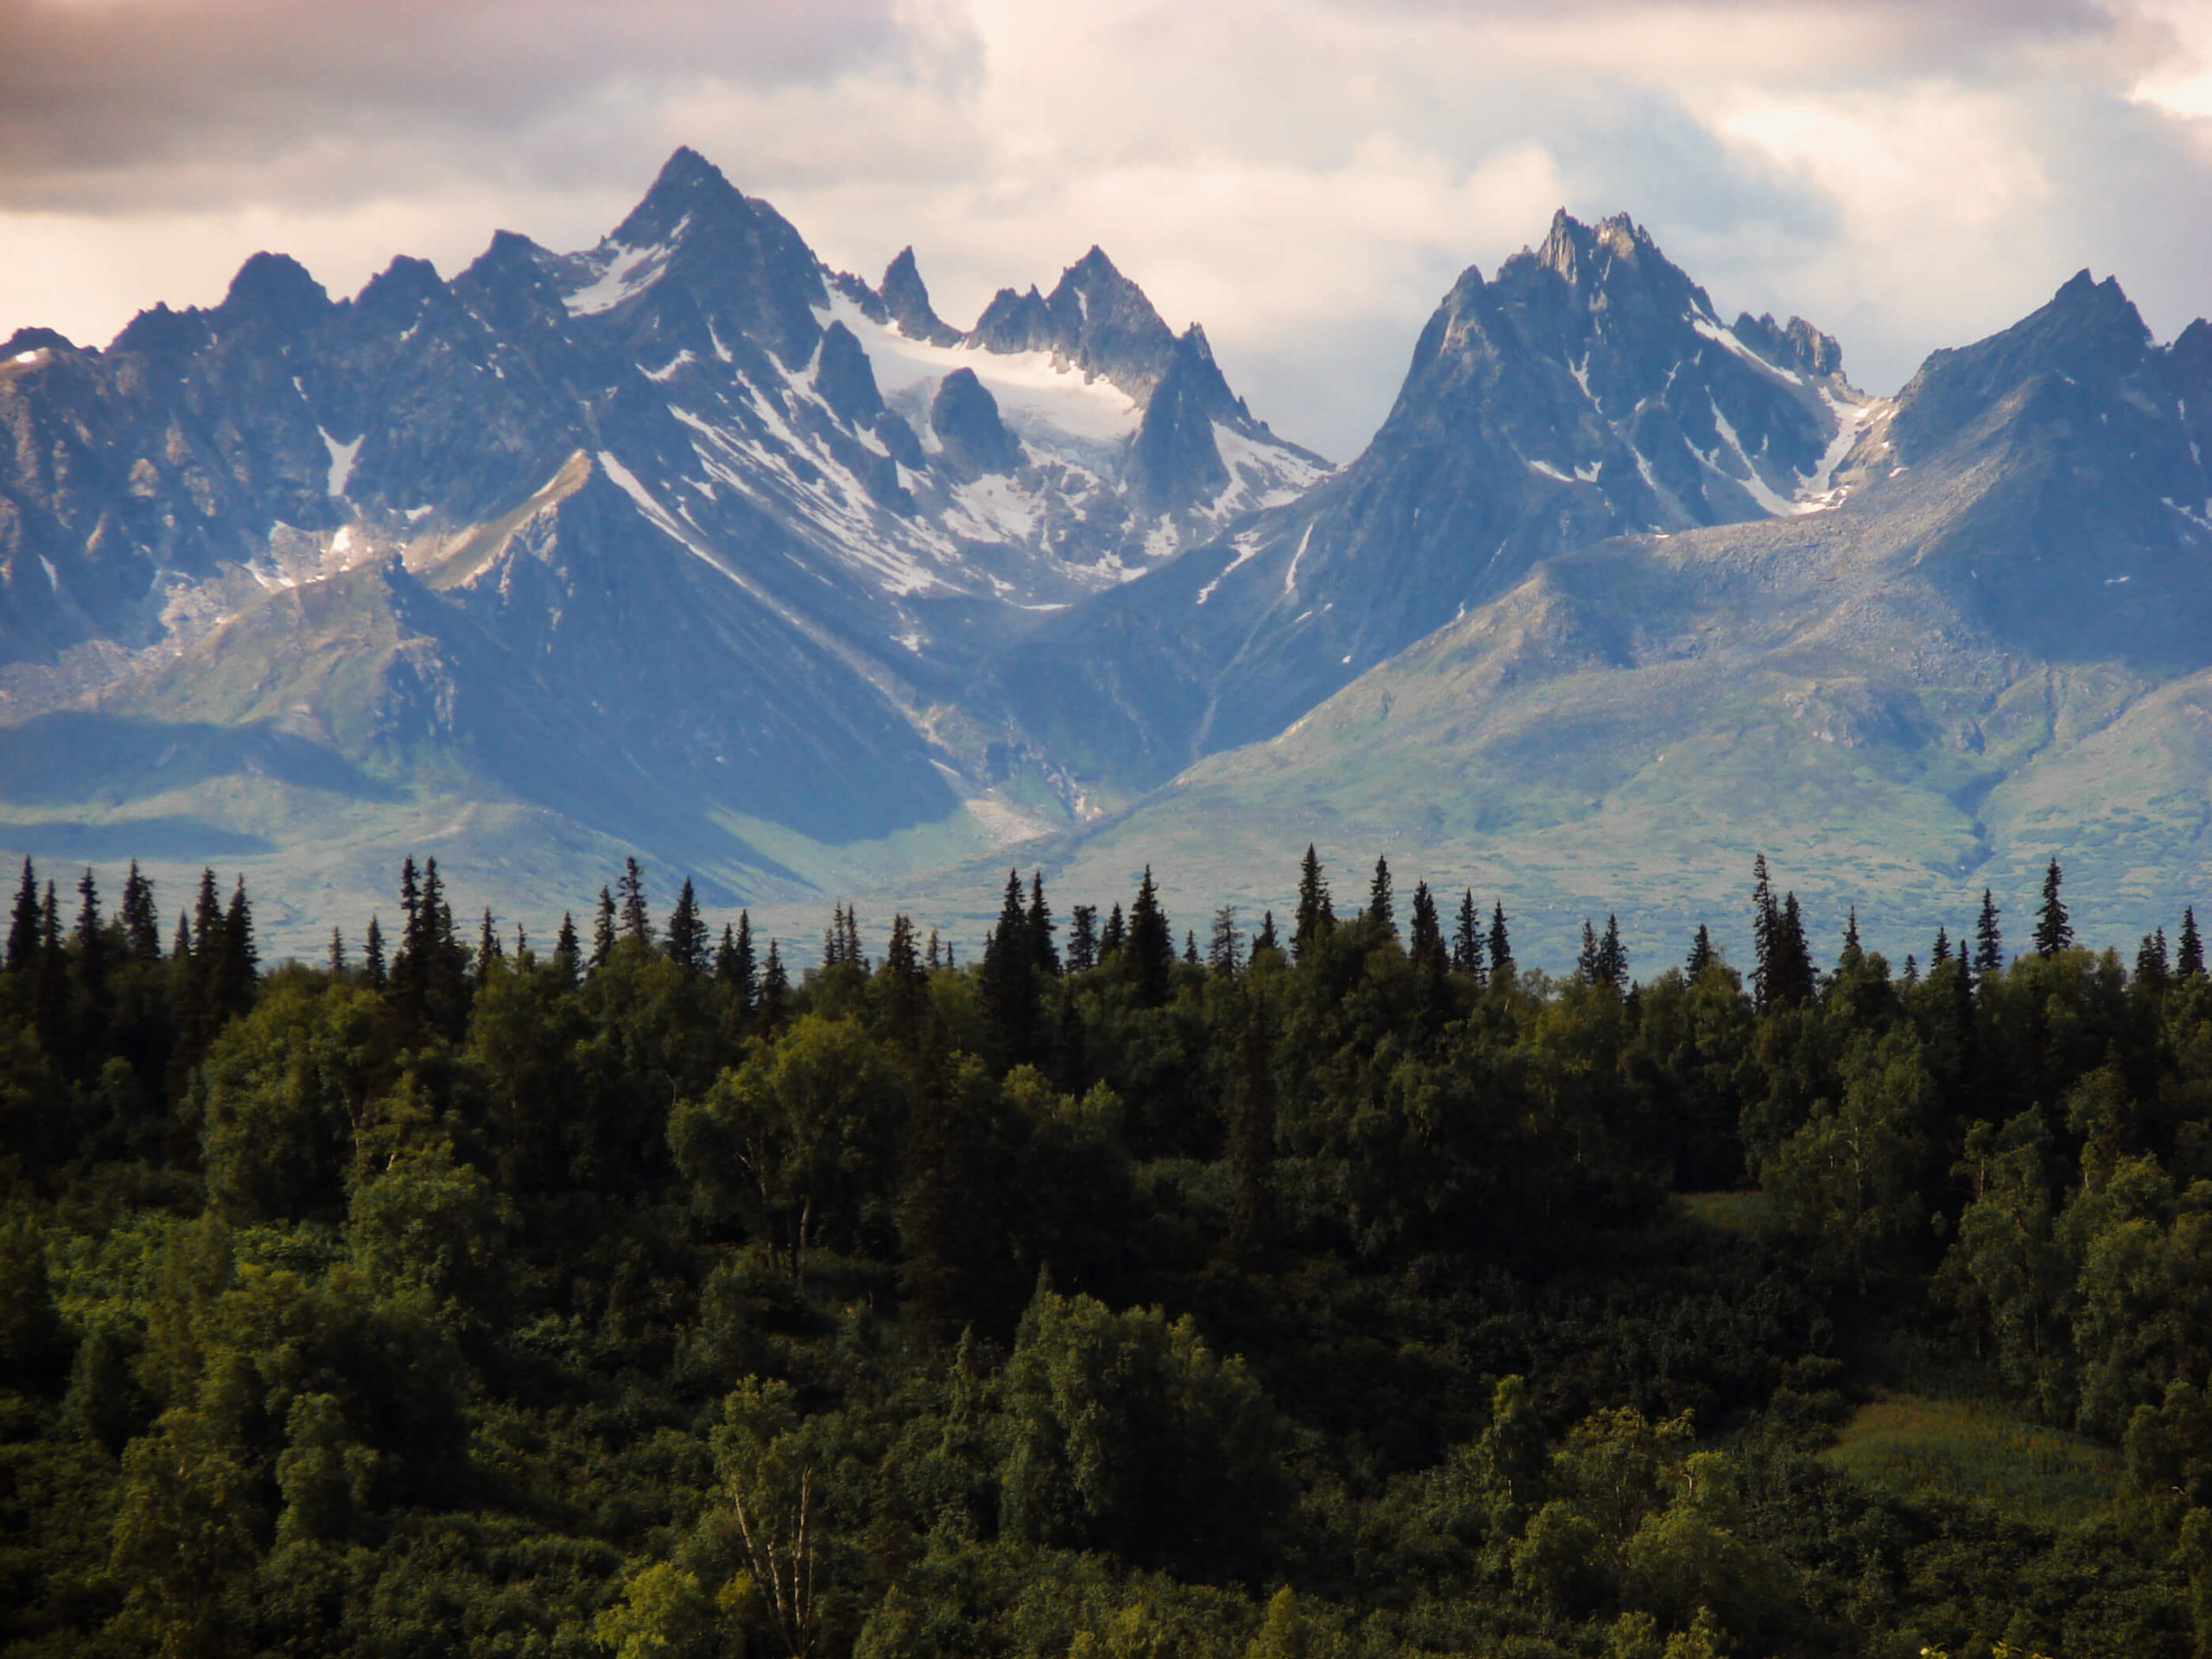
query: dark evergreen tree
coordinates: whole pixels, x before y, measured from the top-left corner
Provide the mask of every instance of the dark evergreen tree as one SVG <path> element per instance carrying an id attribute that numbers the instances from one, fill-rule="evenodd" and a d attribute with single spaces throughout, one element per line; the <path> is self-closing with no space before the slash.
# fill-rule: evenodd
<path id="1" fill-rule="evenodd" d="M 1495 980 L 1507 974 L 1514 965 L 1505 913 L 1500 899 L 1494 901 L 1493 913 L 1486 942 L 1491 977 Z"/>
<path id="2" fill-rule="evenodd" d="M 1909 952 L 1904 961 L 1903 977 L 1903 982 L 1908 986 L 1918 984 L 1921 977 L 1920 969 L 1915 955 Z"/>
<path id="3" fill-rule="evenodd" d="M 616 885 L 621 937 L 643 946 L 652 944 L 652 928 L 646 900 L 645 886 L 641 867 L 634 856 L 626 856 L 624 870 Z"/>
<path id="4" fill-rule="evenodd" d="M 1061 973 L 1061 963 L 1054 938 L 1056 926 L 1042 885 L 1041 870 L 1034 871 L 1026 918 L 1028 935 L 1028 956 L 1033 971 L 1052 977 Z"/>
<path id="5" fill-rule="evenodd" d="M 977 984 L 988 1036 L 994 1056 L 1003 1069 L 1033 1062 L 1038 1057 L 1040 1033 L 1039 981 L 1030 957 L 1032 938 L 1019 871 L 1009 870 L 997 922 L 987 938 Z"/>
<path id="6" fill-rule="evenodd" d="M 616 911 L 614 900 L 609 890 L 603 886 L 598 897 L 595 916 L 594 944 L 588 964 L 590 969 L 595 972 L 604 968 L 611 958 L 616 940 Z"/>
<path id="7" fill-rule="evenodd" d="M 160 959 L 159 921 L 153 883 L 141 874 L 136 860 L 132 861 L 126 878 L 118 914 L 130 956 L 139 963 L 151 963 Z"/>
<path id="8" fill-rule="evenodd" d="M 1365 915 L 1368 920 L 1395 938 L 1396 934 L 1393 882 L 1386 858 L 1378 856 L 1371 881 Z"/>
<path id="9" fill-rule="evenodd" d="M 1236 908 L 1232 904 L 1217 907 L 1212 925 L 1207 959 L 1210 969 L 1217 976 L 1235 976 L 1243 967 L 1243 940 L 1236 922 Z"/>
<path id="10" fill-rule="evenodd" d="M 763 966 L 760 995 L 756 1008 L 757 1021 L 761 1030 L 772 1033 L 782 1025 L 789 1012 L 790 988 L 788 976 L 780 958 L 778 941 L 772 937 Z"/>
<path id="11" fill-rule="evenodd" d="M 1126 944 L 1126 927 L 1122 907 L 1117 901 L 1112 906 L 1100 938 L 1100 960 L 1102 963 L 1120 955 Z"/>
<path id="12" fill-rule="evenodd" d="M 1478 912 L 1470 887 L 1465 890 L 1458 912 L 1452 941 L 1451 965 L 1455 971 L 1473 976 L 1478 983 L 1484 976 L 1483 940 Z"/>
<path id="13" fill-rule="evenodd" d="M 664 950 L 687 976 L 696 977 L 706 969 L 709 938 L 708 927 L 700 912 L 692 880 L 687 875 L 668 921 Z"/>
<path id="14" fill-rule="evenodd" d="M 736 926 L 730 976 L 726 982 L 733 987 L 741 1010 L 749 1012 L 758 1001 L 758 972 L 748 911 L 741 911 Z"/>
<path id="15" fill-rule="evenodd" d="M 1793 891 L 1786 893 L 1770 932 L 1768 991 L 1770 1007 L 1786 1007 L 1801 1005 L 1814 996 L 1815 976 L 1801 909 Z"/>
<path id="16" fill-rule="evenodd" d="M 1999 908 L 1994 903 L 1992 891 L 1986 887 L 1977 926 L 1974 969 L 1976 978 L 1986 979 L 2001 972 L 2004 966 L 2004 955 Z"/>
<path id="17" fill-rule="evenodd" d="M 11 922 L 5 965 L 10 972 L 28 973 L 34 969 L 38 961 L 41 933 L 41 908 L 39 891 L 32 860 L 27 856 L 23 861 L 21 881 Z"/>
<path id="18" fill-rule="evenodd" d="M 1685 976 L 1694 982 L 1713 963 L 1715 957 L 1707 926 L 1700 923 L 1694 939 L 1693 944 L 1685 963 Z"/>
<path id="19" fill-rule="evenodd" d="M 714 979 L 718 985 L 734 986 L 737 979 L 737 955 L 734 926 L 726 923 L 722 936 L 715 951 L 713 965 Z"/>
<path id="20" fill-rule="evenodd" d="M 173 964 L 188 964 L 192 953 L 192 939 L 189 912 L 180 910 L 177 927 L 172 942 L 171 955 Z"/>
<path id="21" fill-rule="evenodd" d="M 1629 963 L 1627 952 L 1620 937 L 1616 914 L 1609 914 L 1607 928 L 1597 945 L 1597 981 L 1619 993 L 1625 993 L 1629 983 Z"/>
<path id="22" fill-rule="evenodd" d="M 1169 920 L 1160 904 L 1151 869 L 1147 865 L 1128 912 L 1124 954 L 1128 958 L 1128 972 L 1136 1001 L 1140 1006 L 1155 1006 L 1166 1000 L 1175 957 Z"/>
<path id="23" fill-rule="evenodd" d="M 505 954 L 496 927 L 493 912 L 487 905 L 482 913 L 474 964 L 475 982 L 480 987 L 489 978 L 494 961 L 503 961 Z"/>
<path id="24" fill-rule="evenodd" d="M 1334 917 L 1329 888 L 1314 847 L 1310 842 L 1301 865 L 1292 944 L 1294 955 L 1302 960 L 1320 938 L 1333 925 Z"/>
<path id="25" fill-rule="evenodd" d="M 2171 974 L 2168 944 L 2162 926 L 2141 939 L 2135 963 L 2135 980 L 2153 993 L 2164 991 L 2171 981 Z"/>
<path id="26" fill-rule="evenodd" d="M 387 964 L 378 918 L 373 912 L 365 931 L 364 941 L 364 974 L 368 985 L 378 990 L 385 989 L 387 982 Z"/>
<path id="27" fill-rule="evenodd" d="M 1601 980 L 1599 939 L 1591 919 L 1586 917 L 1582 925 L 1581 937 L 1574 972 L 1575 977 L 1583 983 L 1594 985 Z"/>
<path id="28" fill-rule="evenodd" d="M 574 986 L 582 960 L 581 945 L 571 913 L 564 910 L 562 924 L 557 931 L 551 963 L 554 971 L 564 984 Z"/>
<path id="29" fill-rule="evenodd" d="M 40 942 L 33 987 L 34 1027 L 48 1055 L 66 1064 L 73 1058 L 69 1006 L 69 967 L 54 883 L 50 879 L 44 887 L 40 915 Z"/>
<path id="30" fill-rule="evenodd" d="M 2192 907 L 2185 907 L 2177 944 L 2175 972 L 2177 979 L 2185 980 L 2202 976 L 2205 971 L 2204 951 Z"/>
<path id="31" fill-rule="evenodd" d="M 1067 956 L 1067 969 L 1072 972 L 1085 971 L 1096 966 L 1099 955 L 1096 906 L 1077 905 L 1071 911 L 1071 936 Z"/>
<path id="32" fill-rule="evenodd" d="M 2063 873 L 2055 857 L 2050 861 L 2043 885 L 2042 900 L 2034 936 L 2034 948 L 2039 958 L 2049 959 L 2072 945 L 2074 936 L 2066 908 L 2060 896 Z"/>
<path id="33" fill-rule="evenodd" d="M 934 974 L 944 966 L 938 931 L 932 927 L 930 932 L 925 953 L 925 966 L 926 971 Z"/>
<path id="34" fill-rule="evenodd" d="M 1256 963 L 1262 953 L 1266 952 L 1280 957 L 1282 952 L 1271 909 L 1264 912 L 1262 927 L 1253 940 L 1250 956 L 1253 962 Z"/>
<path id="35" fill-rule="evenodd" d="M 1435 903 L 1425 880 L 1417 883 L 1412 902 L 1408 941 L 1408 956 L 1418 965 L 1440 974 L 1448 969 L 1449 958 Z"/>
<path id="36" fill-rule="evenodd" d="M 1948 961 L 1952 955 L 1951 944 L 1946 929 L 1939 924 L 1938 932 L 1931 947 L 1930 962 L 1931 969 Z"/>
<path id="37" fill-rule="evenodd" d="M 1186 930 L 1185 942 L 1182 955 L 1182 960 L 1186 965 L 1196 966 L 1200 965 L 1201 959 L 1196 944 L 1194 930 Z"/>
<path id="38" fill-rule="evenodd" d="M 328 971 L 334 976 L 341 976 L 348 971 L 347 954 L 342 931 L 338 926 L 333 925 L 328 944 L 327 963 Z"/>
<path id="39" fill-rule="evenodd" d="M 226 1017 L 242 1014 L 251 1007 L 258 974 L 258 959 L 250 901 L 242 874 L 238 877 L 224 918 L 225 949 L 220 987 L 222 1008 Z"/>
<path id="40" fill-rule="evenodd" d="M 882 973 L 884 1012 L 887 1027 L 894 1040 L 912 1051 L 925 1033 L 929 1000 L 927 981 L 911 918 L 904 912 L 897 912 L 892 924 Z"/>

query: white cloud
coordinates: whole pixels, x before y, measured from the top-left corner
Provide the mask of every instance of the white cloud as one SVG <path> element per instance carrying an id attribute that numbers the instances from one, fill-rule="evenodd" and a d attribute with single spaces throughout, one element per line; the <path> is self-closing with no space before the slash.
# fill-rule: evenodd
<path id="1" fill-rule="evenodd" d="M 2085 0 L 1675 5 L 1325 0 L 1116 0 L 1059 8 L 998 0 L 849 0 L 844 3 L 476 0 L 449 6 L 304 9 L 276 0 L 21 0 L 0 19 L 1 92 L 12 113 L 0 140 L 0 328 L 40 321 L 98 340 L 145 302 L 212 301 L 247 252 L 283 246 L 343 292 L 403 251 L 454 270 L 504 225 L 561 247 L 588 243 L 621 215 L 671 147 L 690 142 L 782 209 L 831 261 L 870 271 L 911 242 L 947 316 L 965 321 L 998 285 L 1045 283 L 1095 241 L 1144 285 L 1172 323 L 1202 319 L 1237 387 L 1288 434 L 1346 455 L 1386 409 L 1420 325 L 1457 271 L 1540 238 L 1550 210 L 1635 213 L 1724 307 L 1803 313 L 1841 336 L 1856 376 L 1887 390 L 1929 349 L 2002 327 L 2084 263 L 2115 271 L 2167 334 L 2198 308 L 2212 246 L 2211 22 L 2192 0 L 2145 0 L 2110 12 Z"/>

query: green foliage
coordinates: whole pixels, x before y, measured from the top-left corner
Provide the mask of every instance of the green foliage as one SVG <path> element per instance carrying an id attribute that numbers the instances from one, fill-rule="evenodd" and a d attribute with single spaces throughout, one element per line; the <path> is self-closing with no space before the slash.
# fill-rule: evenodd
<path id="1" fill-rule="evenodd" d="M 608 891 L 591 957 L 461 945 L 435 868 L 407 871 L 390 972 L 256 963 L 250 908 L 207 879 L 181 954 L 164 957 L 143 882 L 109 919 L 86 877 L 73 927 L 27 871 L 0 1007 L 0 1654 L 1109 1656 L 1329 1659 L 1453 1653 L 1648 1659 L 1915 1654 L 2184 1655 L 2212 1650 L 2212 982 L 2074 948 L 2048 906 L 2037 952 L 1969 975 L 1954 957 L 1906 984 L 1850 932 L 1832 971 L 1816 973 L 1795 902 L 1765 886 L 1756 991 L 1713 951 L 1631 985 L 1611 927 L 1566 981 L 1512 961 L 1502 909 L 1463 895 L 1450 937 L 1426 880 L 1400 906 L 1387 865 L 1341 918 L 1310 855 L 1288 944 L 1243 950 L 1224 909 L 1210 964 L 1183 963 L 1148 873 L 1126 911 L 1081 906 L 1064 961 L 1040 874 L 1007 882 L 992 951 L 958 970 L 925 955 L 903 917 L 880 965 L 841 903 L 822 968 L 762 976 L 745 925 L 709 964 L 696 893 L 680 894 L 658 943 L 635 867 Z"/>

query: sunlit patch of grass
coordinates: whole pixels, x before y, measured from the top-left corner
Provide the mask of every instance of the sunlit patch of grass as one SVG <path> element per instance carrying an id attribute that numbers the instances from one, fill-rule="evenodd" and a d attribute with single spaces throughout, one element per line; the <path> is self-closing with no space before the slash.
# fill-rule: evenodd
<path id="1" fill-rule="evenodd" d="M 1775 1213 L 1772 1198 L 1765 1192 L 1753 1191 L 1685 1193 L 1675 1195 L 1684 1214 L 1700 1225 L 1729 1233 L 1751 1233 L 1766 1227 Z"/>
<path id="2" fill-rule="evenodd" d="M 2047 1525 L 2075 1522 L 2105 1510 L 2115 1501 L 2120 1478 L 2120 1461 L 2112 1451 L 2082 1437 L 2025 1421 L 1991 1402 L 1896 1395 L 1859 1408 L 1844 1427 L 1835 1445 L 1821 1455 L 1829 1462 L 1866 1484 L 1911 1497 L 1937 1497 L 1980 1502 L 2018 1518 Z"/>

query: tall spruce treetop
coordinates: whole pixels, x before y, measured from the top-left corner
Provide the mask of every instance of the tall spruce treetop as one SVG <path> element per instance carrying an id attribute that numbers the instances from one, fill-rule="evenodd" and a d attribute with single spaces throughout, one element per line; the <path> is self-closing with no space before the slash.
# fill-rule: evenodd
<path id="1" fill-rule="evenodd" d="M 1125 954 L 1129 959 L 1130 980 L 1137 1000 L 1141 1006 L 1155 1006 L 1166 1000 L 1175 956 L 1169 921 L 1160 904 L 1151 869 L 1147 865 L 1128 912 Z"/>
<path id="2" fill-rule="evenodd" d="M 1333 925 L 1334 916 L 1329 887 L 1313 843 L 1309 843 L 1301 864 L 1292 943 L 1294 954 L 1302 958 L 1324 931 Z"/>
<path id="3" fill-rule="evenodd" d="M 385 948 L 378 919 L 373 913 L 365 930 L 364 943 L 364 974 L 368 983 L 372 988 L 382 990 L 387 983 L 387 968 Z"/>
<path id="4" fill-rule="evenodd" d="M 2193 907 L 2185 907 L 2177 944 L 2178 947 L 2175 966 L 2176 978 L 2189 979 L 2202 976 L 2205 971 L 2204 951 Z"/>
<path id="5" fill-rule="evenodd" d="M 1243 940 L 1236 921 L 1236 906 L 1225 904 L 1216 910 L 1211 933 L 1207 961 L 1211 970 L 1217 976 L 1234 976 L 1243 966 Z"/>
<path id="6" fill-rule="evenodd" d="M 1096 906 L 1077 905 L 1071 911 L 1071 925 L 1066 965 L 1071 971 L 1083 971 L 1096 967 L 1098 958 L 1097 912 Z"/>
<path id="7" fill-rule="evenodd" d="M 992 1050 L 1003 1066 L 1012 1067 L 1036 1058 L 1040 1024 L 1039 979 L 1031 960 L 1031 936 L 1023 887 L 1017 870 L 1008 871 L 998 921 L 986 938 L 977 988 Z"/>
<path id="8" fill-rule="evenodd" d="M 1985 979 L 2001 971 L 2004 966 L 2004 955 L 1999 908 L 1994 902 L 1992 890 L 1986 887 L 1977 925 L 1974 969 L 1976 977 Z"/>
<path id="9" fill-rule="evenodd" d="M 1262 925 L 1252 941 L 1251 956 L 1255 962 L 1262 951 L 1280 956 L 1281 949 L 1271 909 L 1263 912 Z"/>
<path id="10" fill-rule="evenodd" d="M 1440 971 L 1449 967 L 1449 959 L 1435 903 L 1425 880 L 1417 883 L 1412 903 L 1408 942 L 1408 956 L 1417 963 Z"/>
<path id="11" fill-rule="evenodd" d="M 1054 938 L 1056 925 L 1046 898 L 1040 869 L 1033 871 L 1028 905 L 1025 918 L 1028 938 L 1028 957 L 1033 969 L 1051 976 L 1058 976 L 1061 971 L 1061 963 Z"/>
<path id="12" fill-rule="evenodd" d="M 626 856 L 623 873 L 617 881 L 620 932 L 624 938 L 642 945 L 651 944 L 652 929 L 647 907 L 645 880 L 639 861 L 633 856 Z"/>
<path id="13" fill-rule="evenodd" d="M 137 861 L 133 860 L 124 887 L 119 918 L 132 958 L 141 962 L 153 962 L 160 958 L 159 920 L 153 883 L 141 874 Z"/>
<path id="14" fill-rule="evenodd" d="M 1752 899 L 1754 958 L 1752 979 L 1755 1007 L 1762 1011 L 1775 1003 L 1775 937 L 1780 912 L 1772 890 L 1767 862 L 1763 852 L 1755 855 Z"/>
<path id="15" fill-rule="evenodd" d="M 2055 856 L 2049 863 L 2042 890 L 2042 900 L 2034 936 L 2034 947 L 2038 957 L 2047 960 L 2072 945 L 2074 936 L 2066 908 L 2060 896 L 2062 873 Z"/>
<path id="16" fill-rule="evenodd" d="M 1484 963 L 1479 915 L 1470 887 L 1464 891 L 1462 901 L 1458 910 L 1451 950 L 1451 965 L 1454 971 L 1471 975 L 1479 983 L 1483 977 Z"/>
<path id="17" fill-rule="evenodd" d="M 1502 899 L 1494 900 L 1493 913 L 1486 943 L 1489 955 L 1491 973 L 1494 980 L 1503 975 L 1513 967 L 1514 960 L 1510 941 L 1506 915 L 1503 909 Z"/>
<path id="18" fill-rule="evenodd" d="M 1119 956 L 1125 948 L 1127 938 L 1126 925 L 1121 904 L 1117 901 L 1113 904 L 1101 932 L 1099 946 L 1099 958 L 1102 963 Z"/>
<path id="19" fill-rule="evenodd" d="M 696 976 L 706 969 L 709 938 L 707 925 L 701 915 L 691 879 L 686 876 L 667 925 L 666 953 L 688 976 Z"/>
<path id="20" fill-rule="evenodd" d="M 1395 937 L 1396 932 L 1393 884 L 1386 858 L 1378 856 L 1370 885 L 1368 904 L 1365 913 L 1368 921 Z"/>
<path id="21" fill-rule="evenodd" d="M 2135 978 L 2139 983 L 2154 991 L 2163 991 L 2171 982 L 2171 973 L 2168 944 L 2161 926 L 2152 933 L 2142 936 L 2135 964 Z"/>
<path id="22" fill-rule="evenodd" d="M 1700 923 L 1694 938 L 1693 944 L 1685 963 L 1684 970 L 1686 976 L 1694 982 L 1713 963 L 1714 954 L 1707 926 Z"/>
<path id="23" fill-rule="evenodd" d="M 474 969 L 476 982 L 480 986 L 489 977 L 493 962 L 504 960 L 505 952 L 491 908 L 487 905 L 482 912 L 475 955 Z"/>
<path id="24" fill-rule="evenodd" d="M 41 912 L 39 892 L 32 859 L 24 857 L 19 889 L 12 916 L 5 965 L 12 972 L 27 972 L 35 965 L 39 952 Z"/>
<path id="25" fill-rule="evenodd" d="M 1599 943 L 1597 958 L 1599 981 L 1618 993 L 1625 993 L 1629 981 L 1629 957 L 1619 933 L 1617 915 L 1609 912 L 1607 927 Z"/>
<path id="26" fill-rule="evenodd" d="M 1586 918 L 1582 925 L 1580 943 L 1574 973 L 1577 979 L 1586 984 L 1597 984 L 1600 980 L 1599 940 L 1591 918 Z"/>
<path id="27" fill-rule="evenodd" d="M 588 965 L 595 972 L 605 967 L 611 957 L 616 940 L 616 910 L 614 899 L 608 888 L 602 887 L 597 900 L 595 914 L 594 943 Z"/>

